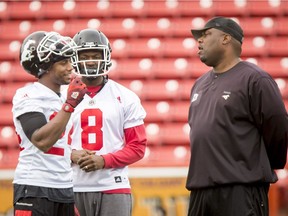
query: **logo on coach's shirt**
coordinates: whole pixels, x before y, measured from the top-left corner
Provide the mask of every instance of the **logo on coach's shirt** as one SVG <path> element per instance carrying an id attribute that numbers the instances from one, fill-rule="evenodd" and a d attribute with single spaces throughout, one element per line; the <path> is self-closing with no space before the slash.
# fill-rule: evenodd
<path id="1" fill-rule="evenodd" d="M 197 99 L 199 95 L 200 94 L 195 93 L 192 98 L 191 103 L 192 103 L 197 100 Z"/>
<path id="2" fill-rule="evenodd" d="M 115 183 L 121 183 L 122 181 L 122 180 L 121 176 L 116 176 L 114 177 Z"/>
<path id="3" fill-rule="evenodd" d="M 222 96 L 226 101 L 230 96 L 231 92 L 224 91 Z"/>

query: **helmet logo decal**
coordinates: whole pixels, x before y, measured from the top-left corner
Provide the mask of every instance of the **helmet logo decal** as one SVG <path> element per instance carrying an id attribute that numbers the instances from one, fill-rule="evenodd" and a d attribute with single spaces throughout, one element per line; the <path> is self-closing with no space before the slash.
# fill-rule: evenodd
<path id="1" fill-rule="evenodd" d="M 28 40 L 27 43 L 26 42 L 23 48 L 23 51 L 21 55 L 21 63 L 27 61 L 31 61 L 33 57 L 34 58 L 36 56 L 32 55 L 32 51 L 35 51 L 30 49 L 33 47 L 29 47 L 33 44 L 36 44 L 36 41 L 34 40 Z"/>

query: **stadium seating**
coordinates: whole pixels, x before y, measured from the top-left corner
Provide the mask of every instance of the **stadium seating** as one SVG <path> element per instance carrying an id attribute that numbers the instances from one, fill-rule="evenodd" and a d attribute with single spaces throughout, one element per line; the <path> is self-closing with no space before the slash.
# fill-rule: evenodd
<path id="1" fill-rule="evenodd" d="M 133 167 L 151 167 L 151 164 L 156 167 L 160 166 L 161 167 L 173 166 L 174 167 L 181 166 L 185 166 L 189 163 L 190 155 L 190 151 L 188 146 L 165 146 L 167 147 L 160 146 L 156 146 L 154 147 L 149 147 L 146 149 L 146 153 L 144 157 L 144 158 L 132 165 L 130 166 Z"/>
<path id="2" fill-rule="evenodd" d="M 17 19 L 22 20 L 29 19 L 29 20 L 42 18 L 46 10 L 45 10 L 41 1 L 11 1 L 13 2 L 9 2 L 9 18 L 12 19 Z"/>
<path id="3" fill-rule="evenodd" d="M 250 16 L 277 16 L 285 14 L 288 10 L 287 6 L 287 1 L 270 1 L 266 0 L 264 1 L 248 1 L 247 4 L 247 11 Z"/>
<path id="4" fill-rule="evenodd" d="M 18 138 L 15 132 L 15 131 L 14 127 L 10 126 L 0 126 L 0 149 L 4 149 L 8 150 L 12 149 L 19 148 L 18 142 Z"/>
<path id="5" fill-rule="evenodd" d="M 223 3 L 223 0 L 217 0 L 213 1 L 213 6 L 215 14 L 216 15 L 226 16 L 230 16 L 235 17 L 235 16 L 240 17 L 244 17 L 248 15 L 247 11 L 248 7 L 247 2 L 245 1 L 225 1 L 225 3 Z"/>
<path id="6" fill-rule="evenodd" d="M 0 103 L 1 116 L 0 121 L 0 126 L 12 126 L 13 124 L 12 111 L 11 113 L 12 107 L 10 103 Z"/>
<path id="7" fill-rule="evenodd" d="M 20 150 L 18 149 L 0 149 L 0 169 L 15 169 L 16 166 L 18 161 L 18 158 Z"/>

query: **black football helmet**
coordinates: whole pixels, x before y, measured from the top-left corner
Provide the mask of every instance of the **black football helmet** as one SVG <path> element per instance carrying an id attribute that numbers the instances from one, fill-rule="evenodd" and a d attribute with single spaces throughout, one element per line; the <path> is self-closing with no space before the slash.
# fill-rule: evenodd
<path id="1" fill-rule="evenodd" d="M 38 78 L 48 70 L 54 63 L 62 60 L 66 58 L 71 58 L 75 54 L 74 50 L 75 44 L 73 40 L 69 37 L 65 37 L 60 35 L 59 33 L 53 32 L 37 31 L 27 36 L 24 40 L 21 46 L 20 51 L 20 62 L 24 69 L 29 73 L 33 75 Z"/>
<path id="2" fill-rule="evenodd" d="M 105 34 L 98 30 L 92 29 L 84 29 L 77 33 L 73 38 L 73 39 L 77 46 L 75 50 L 76 54 L 72 59 L 72 63 L 75 68 L 75 73 L 82 76 L 87 77 L 95 77 L 107 75 L 109 71 L 112 64 L 111 59 L 111 55 L 112 49 L 110 45 L 109 41 Z M 95 51 L 101 53 L 102 57 L 101 59 L 80 59 L 79 56 L 80 53 L 86 51 Z"/>

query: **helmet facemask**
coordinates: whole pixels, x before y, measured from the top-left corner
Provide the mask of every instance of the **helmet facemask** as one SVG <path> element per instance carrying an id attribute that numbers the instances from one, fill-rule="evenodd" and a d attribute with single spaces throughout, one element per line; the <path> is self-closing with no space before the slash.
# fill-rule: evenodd
<path id="1" fill-rule="evenodd" d="M 86 77 L 95 77 L 107 75 L 109 72 L 111 64 L 111 56 L 110 49 L 105 45 L 96 45 L 91 46 L 88 44 L 84 45 L 86 46 L 78 46 L 76 49 L 76 54 L 72 59 L 72 63 L 75 68 L 74 72 L 78 75 L 80 75 Z M 97 58 L 90 58 L 82 57 L 80 56 L 85 56 L 85 52 L 89 52 L 89 53 L 93 52 L 96 54 L 92 56 L 94 56 L 98 55 Z M 98 58 L 99 54 L 102 56 Z"/>
<path id="2" fill-rule="evenodd" d="M 75 42 L 69 37 L 64 37 L 59 34 L 55 32 L 50 32 L 42 39 L 37 47 L 37 52 L 40 62 L 51 62 L 51 65 L 56 62 L 62 60 L 66 58 L 70 58 L 75 54 L 74 49 L 76 46 Z"/>

